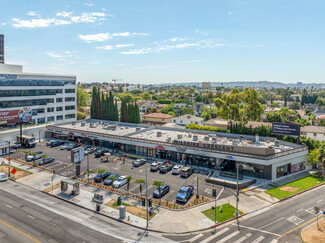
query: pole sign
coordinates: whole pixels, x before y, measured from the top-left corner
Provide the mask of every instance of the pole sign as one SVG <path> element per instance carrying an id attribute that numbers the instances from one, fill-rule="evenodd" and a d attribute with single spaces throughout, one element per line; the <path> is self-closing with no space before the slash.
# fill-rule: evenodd
<path id="1" fill-rule="evenodd" d="M 71 150 L 71 162 L 74 163 L 79 163 L 84 160 L 84 147 L 78 147 Z"/>
<path id="2" fill-rule="evenodd" d="M 272 123 L 272 134 L 279 135 L 294 136 L 299 137 L 300 135 L 300 124 L 290 123 Z"/>

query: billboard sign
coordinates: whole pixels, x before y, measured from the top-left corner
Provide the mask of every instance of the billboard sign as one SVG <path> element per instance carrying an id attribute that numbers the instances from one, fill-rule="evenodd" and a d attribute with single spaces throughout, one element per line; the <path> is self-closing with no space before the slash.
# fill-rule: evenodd
<path id="1" fill-rule="evenodd" d="M 278 135 L 295 136 L 300 136 L 300 124 L 288 123 L 272 123 L 272 134 Z"/>
<path id="2" fill-rule="evenodd" d="M 0 125 L 7 125 L 19 123 L 24 122 L 28 122 L 31 120 L 32 116 L 32 109 L 29 107 L 24 107 L 23 109 L 19 110 L 1 111 L 0 112 Z"/>
<path id="3" fill-rule="evenodd" d="M 71 162 L 74 163 L 79 163 L 84 160 L 84 147 L 78 147 L 71 150 Z"/>

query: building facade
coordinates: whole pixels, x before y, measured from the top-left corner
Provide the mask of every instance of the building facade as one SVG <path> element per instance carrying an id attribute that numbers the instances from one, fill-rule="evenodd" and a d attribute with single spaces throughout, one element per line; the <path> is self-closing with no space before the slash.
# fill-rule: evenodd
<path id="1" fill-rule="evenodd" d="M 4 64 L 4 35 L 0 34 L 0 64 Z"/>
<path id="2" fill-rule="evenodd" d="M 4 115 L 6 111 L 11 112 L 22 110 L 27 107 L 32 110 L 32 115 L 31 122 L 38 124 L 49 122 L 58 123 L 68 121 L 75 121 L 77 117 L 76 92 L 76 76 L 57 75 L 45 74 L 23 73 L 21 65 L 12 65 L 0 64 L 0 110 Z"/>
<path id="3" fill-rule="evenodd" d="M 225 163 L 224 170 L 234 173 L 236 170 L 236 162 L 245 165 L 240 170 L 240 175 L 251 177 L 260 178 L 273 181 L 312 168 L 307 162 L 308 148 L 302 145 L 295 144 L 277 140 L 273 138 L 258 137 L 225 133 L 217 133 L 204 131 L 141 125 L 116 122 L 105 122 L 97 120 L 87 120 L 87 122 L 68 123 L 64 124 L 47 126 L 47 137 L 74 140 L 80 139 L 83 144 L 89 144 L 108 148 L 125 153 L 135 154 L 140 157 L 149 158 L 153 159 L 157 158 L 180 163 L 191 166 L 201 167 L 211 170 L 218 170 L 223 163 Z"/>
<path id="4" fill-rule="evenodd" d="M 199 117 L 188 114 L 185 115 L 173 118 L 172 121 L 174 123 L 178 125 L 185 126 L 189 124 L 202 125 L 203 125 L 204 119 L 204 118 Z"/>

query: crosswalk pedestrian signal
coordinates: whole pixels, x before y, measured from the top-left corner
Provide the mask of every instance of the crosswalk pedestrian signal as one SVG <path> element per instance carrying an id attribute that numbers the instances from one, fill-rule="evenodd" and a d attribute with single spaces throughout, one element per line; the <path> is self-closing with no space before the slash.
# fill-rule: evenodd
<path id="1" fill-rule="evenodd" d="M 121 196 L 119 196 L 117 202 L 117 206 L 120 206 L 122 202 L 122 200 Z"/>
<path id="2" fill-rule="evenodd" d="M 149 205 L 147 206 L 152 207 L 152 201 L 150 200 L 148 201 Z"/>
<path id="3" fill-rule="evenodd" d="M 216 189 L 212 189 L 212 195 L 215 199 L 216 195 L 217 197 L 216 193 Z"/>
<path id="4" fill-rule="evenodd" d="M 145 207 L 145 200 L 144 197 L 141 201 L 143 207 Z"/>

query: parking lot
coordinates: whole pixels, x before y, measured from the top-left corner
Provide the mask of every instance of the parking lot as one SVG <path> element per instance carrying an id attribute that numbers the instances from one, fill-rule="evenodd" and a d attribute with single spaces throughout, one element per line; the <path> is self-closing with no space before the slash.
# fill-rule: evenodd
<path id="1" fill-rule="evenodd" d="M 218 195 L 222 188 L 223 187 L 210 185 L 205 183 L 205 175 L 194 173 L 188 178 L 182 178 L 178 175 L 174 175 L 170 171 L 166 173 L 154 172 L 150 171 L 150 163 L 147 163 L 139 167 L 133 167 L 132 164 L 135 158 L 133 159 L 127 157 L 124 164 L 122 158 L 116 155 L 112 155 L 108 156 L 108 162 L 101 163 L 101 158 L 94 158 L 94 154 L 89 154 L 89 167 L 94 173 L 96 175 L 98 169 L 103 169 L 107 172 L 113 173 L 117 173 L 121 175 L 132 176 L 132 181 L 130 182 L 129 191 L 136 194 L 140 194 L 140 185 L 135 181 L 138 179 L 145 179 L 145 172 L 147 169 L 148 191 L 148 195 L 150 199 L 156 187 L 152 185 L 154 181 L 159 180 L 170 186 L 170 191 L 162 199 L 175 203 L 176 199 L 176 195 L 179 189 L 184 185 L 194 185 L 195 187 L 194 194 L 197 194 L 197 188 L 198 190 L 198 194 L 210 198 L 212 197 L 212 189 L 216 189 Z M 75 165 L 70 162 L 71 158 L 71 152 L 66 150 L 60 150 L 60 146 L 51 148 L 44 142 L 38 143 L 36 147 L 31 149 L 31 152 L 41 151 L 50 157 L 55 157 L 55 161 L 44 166 L 48 168 L 55 169 L 57 174 L 68 177 L 72 177 L 75 176 L 76 170 Z M 223 198 L 234 195 L 235 191 L 226 187 L 219 198 Z M 24 156 L 24 148 L 13 153 L 11 157 L 19 157 Z M 81 172 L 86 171 L 87 169 L 87 155 L 81 165 Z M 127 190 L 127 185 L 123 185 L 120 189 Z M 145 193 L 145 186 L 143 186 L 143 193 Z"/>

